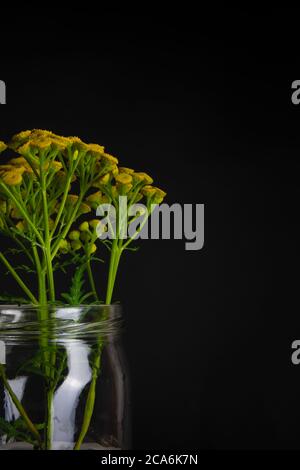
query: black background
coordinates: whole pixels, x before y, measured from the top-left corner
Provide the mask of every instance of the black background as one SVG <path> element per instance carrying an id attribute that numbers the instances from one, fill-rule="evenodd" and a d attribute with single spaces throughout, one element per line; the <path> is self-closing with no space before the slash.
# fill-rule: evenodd
<path id="1" fill-rule="evenodd" d="M 78 135 L 87 141 L 97 141 L 125 165 L 149 172 L 157 184 L 168 192 L 167 203 L 205 203 L 205 248 L 199 252 L 185 252 L 184 241 L 144 241 L 138 253 L 130 253 L 122 260 L 116 296 L 124 305 L 126 324 L 125 340 L 131 371 L 133 411 L 133 447 L 147 449 L 167 448 L 230 449 L 299 449 L 300 389 L 300 369 L 291 364 L 291 343 L 300 337 L 299 298 L 299 192 L 300 108 L 291 103 L 291 83 L 299 78 L 299 8 L 270 8 L 266 10 L 226 8 L 204 11 L 173 9 L 165 12 L 144 5 L 144 10 L 103 9 L 73 7 L 69 10 L 50 8 L 37 10 L 30 6 L 1 14 L 0 78 L 7 83 L 7 105 L 0 107 L 1 139 L 5 140 L 18 131 L 33 128 L 46 128 L 63 135 Z M 1 278 L 1 286 L 8 282 L 8 278 Z"/>

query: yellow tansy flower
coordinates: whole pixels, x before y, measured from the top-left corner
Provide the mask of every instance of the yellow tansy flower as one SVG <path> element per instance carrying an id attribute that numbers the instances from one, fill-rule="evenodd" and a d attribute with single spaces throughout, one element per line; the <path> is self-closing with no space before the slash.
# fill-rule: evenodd
<path id="1" fill-rule="evenodd" d="M 92 144 L 88 144 L 88 152 L 92 154 L 93 156 L 98 157 L 102 157 L 104 153 L 104 147 L 97 144 L 91 143 Z"/>
<path id="2" fill-rule="evenodd" d="M 122 184 L 130 184 L 132 181 L 132 176 L 126 173 L 121 173 L 117 175 L 116 175 L 115 179 L 117 183 Z"/>
<path id="3" fill-rule="evenodd" d="M 8 171 L 1 175 L 1 179 L 6 185 L 11 186 L 16 186 L 22 183 L 22 173 L 12 170 L 13 171 Z"/>
<path id="4" fill-rule="evenodd" d="M 14 170 L 14 166 L 9 164 L 3 164 L 5 165 L 0 165 L 0 175 L 5 173 L 5 172 Z"/>
<path id="5" fill-rule="evenodd" d="M 67 197 L 66 204 L 68 205 L 75 206 L 75 205 L 77 202 L 79 198 L 77 195 L 69 194 Z"/>
<path id="6" fill-rule="evenodd" d="M 126 173 L 130 175 L 132 175 L 134 172 L 134 170 L 130 168 L 126 167 L 119 167 L 119 172 L 122 173 Z"/>
<path id="7" fill-rule="evenodd" d="M 159 204 L 163 201 L 166 195 L 166 192 L 158 188 L 154 187 L 155 191 L 154 199 L 154 203 Z"/>
<path id="8" fill-rule="evenodd" d="M 103 153 L 103 160 L 106 162 L 110 163 L 114 165 L 117 165 L 118 163 L 118 159 L 115 157 L 107 153 Z"/>
<path id="9" fill-rule="evenodd" d="M 90 195 L 86 198 L 86 201 L 91 202 L 95 202 L 100 203 L 101 201 L 102 195 L 101 191 L 98 191 Z"/>
<path id="10" fill-rule="evenodd" d="M 153 179 L 147 174 L 143 172 L 135 172 L 132 176 L 135 183 L 143 182 L 148 185 L 150 185 L 153 183 Z"/>
<path id="11" fill-rule="evenodd" d="M 91 207 L 88 205 L 84 203 L 81 203 L 79 207 L 78 215 L 79 213 L 79 215 L 86 214 L 90 212 L 91 212 Z"/>
<path id="12" fill-rule="evenodd" d="M 156 189 L 153 186 L 148 185 L 144 186 L 141 190 L 141 193 L 146 196 L 148 196 L 146 197 L 152 196 L 156 193 Z"/>
<path id="13" fill-rule="evenodd" d="M 53 161 L 51 164 L 51 169 L 55 170 L 53 171 L 58 171 L 62 169 L 62 163 L 57 161 Z"/>
<path id="14" fill-rule="evenodd" d="M 33 172 L 32 168 L 24 157 L 15 157 L 17 158 L 10 159 L 8 163 L 17 167 L 24 167 L 26 172 L 29 173 L 33 173 Z"/>
<path id="15" fill-rule="evenodd" d="M 97 191 L 97 192 L 88 196 L 86 200 L 86 203 L 92 207 L 94 209 L 96 209 L 101 202 L 102 198 L 102 193 L 99 191 Z"/>

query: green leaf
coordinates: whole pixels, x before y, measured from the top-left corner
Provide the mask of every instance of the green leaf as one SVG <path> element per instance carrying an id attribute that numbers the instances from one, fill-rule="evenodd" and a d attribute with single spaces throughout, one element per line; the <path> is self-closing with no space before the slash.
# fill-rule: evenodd
<path id="1" fill-rule="evenodd" d="M 37 443 L 33 440 L 27 429 L 26 424 L 20 417 L 15 421 L 9 422 L 0 417 L 0 430 L 6 437 L 6 443 L 11 439 L 28 442 L 34 445 Z"/>
<path id="2" fill-rule="evenodd" d="M 0 295 L 0 302 L 6 302 L 20 304 L 28 304 L 32 302 L 28 299 L 21 297 L 17 297 L 7 294 L 4 294 Z"/>
<path id="3" fill-rule="evenodd" d="M 61 293 L 62 297 L 71 305 L 79 305 L 85 300 L 87 293 L 83 289 L 84 283 L 85 285 L 84 275 L 86 267 L 86 263 L 85 263 L 78 267 L 77 267 L 71 281 L 70 289 L 68 293 Z M 88 297 L 90 294 L 88 292 Z"/>
<path id="4" fill-rule="evenodd" d="M 15 268 L 16 271 L 23 271 L 29 273 L 36 273 L 36 269 L 33 269 L 26 265 L 22 264 L 23 265 L 20 265 L 16 267 Z"/>
<path id="5" fill-rule="evenodd" d="M 91 261 L 94 262 L 99 262 L 103 263 L 106 262 L 102 259 L 94 256 L 91 256 Z"/>
<path id="6" fill-rule="evenodd" d="M 81 255 L 77 253 L 73 256 L 62 261 L 56 262 L 53 266 L 53 271 L 60 270 L 65 273 L 66 273 L 66 268 L 68 268 L 70 266 L 79 265 L 77 264 L 82 264 L 82 255 Z"/>
<path id="7" fill-rule="evenodd" d="M 141 248 L 139 247 L 126 247 L 124 251 L 129 251 L 136 252 Z"/>

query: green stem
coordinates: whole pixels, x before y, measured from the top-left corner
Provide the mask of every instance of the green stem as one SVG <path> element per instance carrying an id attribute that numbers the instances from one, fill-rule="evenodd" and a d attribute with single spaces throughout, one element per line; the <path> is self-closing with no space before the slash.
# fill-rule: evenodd
<path id="1" fill-rule="evenodd" d="M 99 299 L 97 292 L 93 275 L 91 267 L 91 263 L 90 258 L 88 258 L 87 265 L 87 271 L 90 284 L 95 300 L 98 301 Z"/>
<path id="2" fill-rule="evenodd" d="M 51 236 L 53 236 L 56 230 L 61 218 L 63 211 L 64 210 L 68 194 L 70 187 L 73 174 L 72 172 L 67 179 L 66 186 L 64 191 L 62 200 L 60 206 L 59 210 L 56 217 L 53 228 L 51 232 Z"/>
<path id="3" fill-rule="evenodd" d="M 55 301 L 55 291 L 53 271 L 52 265 L 51 254 L 51 241 L 49 227 L 49 219 L 47 199 L 46 184 L 45 173 L 43 167 L 43 160 L 42 158 L 40 167 L 41 179 L 42 198 L 43 206 L 43 212 L 45 232 L 45 244 L 44 249 L 45 261 L 47 269 L 47 276 L 49 288 L 50 301 Z"/>
<path id="4" fill-rule="evenodd" d="M 25 245 L 21 242 L 15 234 L 12 234 L 12 237 L 16 244 L 18 244 L 20 248 L 21 248 L 28 258 L 33 265 L 34 261 L 29 251 Z M 10 233 L 11 235 L 11 231 Z"/>
<path id="5" fill-rule="evenodd" d="M 140 225 L 139 229 L 134 233 L 132 237 L 129 238 L 125 244 L 124 244 L 122 249 L 124 250 L 130 245 L 132 241 L 134 241 L 137 236 L 141 231 L 145 225 L 153 211 L 155 209 L 155 205 L 153 205 L 154 207 L 152 207 L 150 211 L 148 209 L 148 213 L 147 215 L 144 219 L 142 223 Z"/>
<path id="6" fill-rule="evenodd" d="M 109 289 L 108 294 L 106 298 L 106 304 L 109 305 L 111 304 L 117 273 L 121 256 L 122 252 L 122 248 L 117 248 L 114 258 L 113 263 Z"/>
<path id="7" fill-rule="evenodd" d="M 22 280 L 15 270 L 11 265 L 4 255 L 0 251 L 0 259 L 7 268 L 24 292 L 32 302 L 34 304 L 38 304 L 38 302 L 36 298 Z"/>
<path id="8" fill-rule="evenodd" d="M 42 189 L 43 209 L 45 232 L 45 246 L 44 251 L 45 263 L 47 271 L 47 275 L 49 290 L 49 296 L 51 301 L 55 301 L 55 291 L 51 252 L 51 241 L 49 227 L 49 218 L 47 201 L 46 182 L 44 172 L 41 165 L 41 183 Z M 51 350 L 50 353 L 45 353 L 46 358 L 50 362 L 47 375 L 48 381 L 47 387 L 49 387 L 47 391 L 47 404 L 46 421 L 45 444 L 47 450 L 50 450 L 52 445 L 53 423 L 53 405 L 54 391 L 52 383 L 54 375 L 54 368 L 56 360 L 56 354 L 55 350 Z M 48 323 L 45 328 L 47 336 L 46 339 L 48 347 Z"/>
<path id="9" fill-rule="evenodd" d="M 73 450 L 80 450 L 81 446 L 89 428 L 93 413 L 96 395 L 96 386 L 98 375 L 100 370 L 101 362 L 101 355 L 103 344 L 99 341 L 97 349 L 97 355 L 94 363 L 92 369 L 92 380 L 90 385 L 85 407 L 83 422 L 79 436 Z"/>
<path id="10" fill-rule="evenodd" d="M 12 401 L 16 407 L 18 411 L 22 417 L 28 428 L 32 434 L 37 440 L 41 445 L 41 438 L 39 433 L 27 414 L 24 408 L 13 391 L 9 383 L 5 373 L 5 369 L 3 365 L 1 363 L 0 365 L 0 374 L 2 378 L 4 386 L 9 394 Z"/>
<path id="11" fill-rule="evenodd" d="M 73 450 L 79 450 L 88 431 L 94 410 L 96 394 L 96 384 L 99 373 L 100 372 L 103 343 L 99 338 L 98 342 L 95 362 L 92 367 L 92 380 L 90 385 L 85 407 L 83 422 L 79 436 Z M 115 238 L 112 245 L 109 270 L 107 291 L 106 298 L 106 303 L 107 305 L 111 303 L 114 281 L 116 276 L 116 272 L 120 257 L 121 251 L 118 247 L 118 240 L 119 239 Z"/>
<path id="12" fill-rule="evenodd" d="M 51 253 L 50 242 L 48 241 L 47 240 L 46 245 L 47 245 L 45 249 L 45 258 L 47 269 L 47 276 L 49 288 L 49 296 L 51 301 L 54 302 L 55 300 L 55 291 L 54 278 L 52 262 L 51 257 Z"/>
<path id="13" fill-rule="evenodd" d="M 103 343 L 99 338 L 97 348 L 95 363 L 92 365 L 92 380 L 90 385 L 84 413 L 83 422 L 79 436 L 73 450 L 79 450 L 88 431 L 94 410 L 96 394 L 96 384 L 99 373 L 100 372 Z M 119 240 L 117 236 L 113 239 L 109 269 L 108 281 L 106 297 L 106 303 L 108 306 L 111 302 L 118 267 L 122 251 L 122 246 L 123 240 Z M 117 227 L 116 234 L 120 233 Z"/>
<path id="14" fill-rule="evenodd" d="M 122 244 L 123 246 L 123 239 L 119 238 L 119 237 L 122 232 L 122 225 L 125 221 L 121 221 L 121 227 L 117 224 L 116 230 L 115 237 L 112 244 L 109 271 L 107 288 L 106 299 L 106 303 L 107 305 L 111 304 L 114 287 L 118 268 L 120 260 L 121 255 L 123 251 Z M 118 221 L 118 215 L 117 218 Z"/>
<path id="15" fill-rule="evenodd" d="M 47 404 L 46 411 L 46 423 L 44 439 L 45 448 L 50 450 L 52 443 L 53 417 L 53 398 L 54 390 L 50 382 L 54 373 L 55 355 L 54 351 L 48 352 L 48 321 L 49 317 L 47 307 L 46 275 L 45 269 L 42 268 L 40 260 L 36 246 L 34 244 L 32 248 L 37 271 L 39 291 L 40 312 L 41 330 L 40 345 L 42 352 L 45 365 L 45 375 L 48 382 L 46 386 L 51 388 L 46 391 L 46 400 Z"/>
<path id="16" fill-rule="evenodd" d="M 45 383 L 46 391 L 45 389 L 46 402 L 45 425 L 44 442 L 46 450 L 51 448 L 52 439 L 53 419 L 53 398 L 54 390 L 52 382 L 52 378 L 54 373 L 53 358 L 54 352 L 49 350 L 49 322 L 48 324 L 49 316 L 47 306 L 46 304 L 40 306 L 39 313 L 39 319 L 41 326 L 41 332 L 39 340 L 41 350 L 43 358 L 43 362 L 45 378 L 46 384 Z"/>
<path id="17" fill-rule="evenodd" d="M 79 198 L 76 204 L 72 213 L 72 217 L 70 219 L 62 232 L 56 241 L 52 252 L 51 259 L 53 260 L 57 253 L 59 249 L 60 243 L 61 240 L 65 238 L 69 231 L 72 225 L 76 218 L 78 211 L 83 199 L 85 191 L 79 196 Z"/>
<path id="18" fill-rule="evenodd" d="M 113 286 L 112 287 L 113 280 L 114 268 L 115 258 L 117 253 L 118 247 L 118 242 L 117 238 L 115 238 L 112 244 L 110 261 L 108 279 L 107 285 L 106 300 L 106 304 L 108 305 L 111 303 Z"/>
<path id="19" fill-rule="evenodd" d="M 46 450 L 51 450 L 52 444 L 53 424 L 53 405 L 54 391 L 52 387 L 48 390 L 47 395 L 47 408 L 46 423 L 45 444 Z"/>
<path id="20" fill-rule="evenodd" d="M 55 390 L 61 378 L 61 376 L 66 366 L 67 356 L 67 354 L 68 353 L 64 352 L 63 356 L 60 361 L 60 364 L 57 370 L 57 373 L 55 379 L 53 383 L 53 390 Z"/>
<path id="21" fill-rule="evenodd" d="M 102 353 L 103 343 L 100 338 L 98 341 L 95 361 L 92 367 L 92 380 L 90 385 L 85 407 L 83 421 L 80 433 L 76 443 L 73 450 L 79 450 L 88 431 L 94 410 L 96 394 L 96 384 L 100 369 L 101 365 L 101 357 Z M 111 253 L 109 271 L 107 292 L 106 299 L 106 304 L 110 304 L 112 296 L 114 281 L 116 274 L 116 270 L 120 257 L 122 251 L 118 249 L 118 240 L 119 239 L 115 238 L 112 245 L 112 249 Z"/>
<path id="22" fill-rule="evenodd" d="M 39 301 L 40 305 L 45 305 L 47 302 L 47 297 L 45 283 L 45 273 L 42 272 L 41 264 L 36 245 L 33 244 L 32 247 L 33 255 L 35 263 L 37 273 L 38 283 Z"/>
<path id="23" fill-rule="evenodd" d="M 0 180 L 0 188 L 2 188 L 6 194 L 14 203 L 24 218 L 35 234 L 40 243 L 43 245 L 44 241 L 41 235 L 31 220 L 28 214 L 21 203 L 20 202 L 15 196 L 12 191 L 10 191 L 6 185 L 2 182 Z"/>

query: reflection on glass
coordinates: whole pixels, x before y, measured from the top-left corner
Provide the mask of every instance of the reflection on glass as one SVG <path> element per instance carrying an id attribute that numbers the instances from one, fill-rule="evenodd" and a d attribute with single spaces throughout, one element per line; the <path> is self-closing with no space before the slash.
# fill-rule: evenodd
<path id="1" fill-rule="evenodd" d="M 129 448 L 130 443 L 128 379 L 124 357 L 120 343 L 120 307 L 94 306 L 66 307 L 46 307 L 51 309 L 50 321 L 36 321 L 39 315 L 38 307 L 10 308 L 0 306 L 0 340 L 4 345 L 5 357 L 0 366 L 0 449 L 47 449 L 54 450 L 120 448 Z"/>

